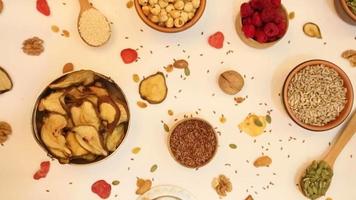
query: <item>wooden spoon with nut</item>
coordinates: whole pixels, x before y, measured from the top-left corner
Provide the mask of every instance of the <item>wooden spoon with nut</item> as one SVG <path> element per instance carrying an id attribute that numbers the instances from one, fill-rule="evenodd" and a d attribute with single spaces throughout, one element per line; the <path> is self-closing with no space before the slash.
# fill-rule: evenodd
<path id="1" fill-rule="evenodd" d="M 316 199 L 322 196 L 324 196 L 330 185 L 333 174 L 333 166 L 337 158 L 343 149 L 353 136 L 356 132 L 356 110 L 353 115 L 341 134 L 337 140 L 333 145 L 330 150 L 324 158 L 323 160 L 319 161 L 315 161 L 307 168 L 305 173 L 300 180 L 300 184 L 303 194 L 307 197 L 311 199 Z"/>
<path id="2" fill-rule="evenodd" d="M 80 36 L 84 42 L 91 46 L 96 47 L 102 46 L 104 44 L 110 39 L 111 35 L 111 29 L 109 21 L 107 19 L 101 12 L 91 5 L 88 0 L 79 0 L 80 6 L 80 14 L 79 14 L 77 26 Z"/>

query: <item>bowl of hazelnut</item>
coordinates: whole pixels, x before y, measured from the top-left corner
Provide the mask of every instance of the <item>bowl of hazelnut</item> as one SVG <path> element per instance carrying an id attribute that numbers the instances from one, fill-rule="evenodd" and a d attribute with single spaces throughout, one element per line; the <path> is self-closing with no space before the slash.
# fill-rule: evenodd
<path id="1" fill-rule="evenodd" d="M 199 20 L 203 13 L 205 9 L 206 4 L 206 0 L 134 0 L 135 8 L 139 16 L 143 21 L 146 24 L 150 27 L 158 31 L 168 33 L 173 33 L 180 32 L 186 30 L 191 27 Z"/>

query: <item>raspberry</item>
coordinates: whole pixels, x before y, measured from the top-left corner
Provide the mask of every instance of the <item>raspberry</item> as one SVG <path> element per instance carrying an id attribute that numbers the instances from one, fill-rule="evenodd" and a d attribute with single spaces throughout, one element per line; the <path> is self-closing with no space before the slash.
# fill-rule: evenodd
<path id="1" fill-rule="evenodd" d="M 261 26 L 262 25 L 262 21 L 258 12 L 255 12 L 252 16 L 252 24 L 257 27 Z"/>
<path id="2" fill-rule="evenodd" d="M 264 32 L 263 30 L 258 29 L 256 32 L 255 36 L 256 40 L 260 43 L 266 43 L 268 41 L 268 37 L 267 36 Z"/>
<path id="3" fill-rule="evenodd" d="M 111 185 L 109 184 L 104 180 L 100 180 L 93 183 L 93 184 L 91 188 L 92 192 L 96 193 L 99 197 L 103 199 L 107 199 L 110 195 L 111 191 Z"/>
<path id="4" fill-rule="evenodd" d="M 273 42 L 279 39 L 276 37 L 269 37 L 268 40 L 268 42 Z"/>
<path id="5" fill-rule="evenodd" d="M 219 31 L 219 32 L 214 33 L 213 35 L 209 36 L 208 41 L 209 45 L 217 49 L 219 49 L 223 48 L 224 39 L 224 35 L 223 33 Z"/>
<path id="6" fill-rule="evenodd" d="M 242 27 L 242 30 L 247 38 L 253 38 L 255 35 L 255 27 L 252 25 L 246 25 Z"/>
<path id="7" fill-rule="evenodd" d="M 136 50 L 128 48 L 127 49 L 123 49 L 120 54 L 122 59 L 125 64 L 129 64 L 133 62 L 138 58 L 138 54 Z"/>
<path id="8" fill-rule="evenodd" d="M 255 10 L 262 10 L 264 8 L 262 3 L 261 0 L 251 0 L 250 2 L 250 6 Z"/>
<path id="9" fill-rule="evenodd" d="M 243 18 L 242 21 L 242 25 L 251 25 L 252 23 L 252 18 L 250 17 L 245 17 L 247 18 Z"/>
<path id="10" fill-rule="evenodd" d="M 269 38 L 277 36 L 279 34 L 279 30 L 276 24 L 269 22 L 271 23 L 267 23 L 264 27 L 264 31 L 265 33 Z"/>
<path id="11" fill-rule="evenodd" d="M 285 15 L 282 11 L 283 10 L 278 10 L 275 14 L 274 19 L 273 21 L 277 24 L 281 23 L 286 20 L 286 16 Z"/>
<path id="12" fill-rule="evenodd" d="M 253 10 L 250 5 L 251 4 L 245 3 L 243 3 L 240 8 L 240 12 L 242 17 L 247 17 L 252 15 L 253 14 Z"/>
<path id="13" fill-rule="evenodd" d="M 286 33 L 287 29 L 287 24 L 284 20 L 284 22 L 277 24 L 277 26 L 279 30 L 278 38 L 279 37 L 280 38 L 281 37 Z"/>
<path id="14" fill-rule="evenodd" d="M 274 8 L 279 8 L 281 5 L 281 0 L 271 0 L 271 3 Z"/>
<path id="15" fill-rule="evenodd" d="M 261 17 L 262 21 L 268 23 L 266 22 L 270 22 L 274 20 L 276 12 L 276 10 L 272 8 L 265 8 L 267 9 L 263 9 L 263 11 L 261 13 Z"/>
<path id="16" fill-rule="evenodd" d="M 263 8 L 267 8 L 272 6 L 271 1 L 272 0 L 260 0 L 261 3 Z"/>

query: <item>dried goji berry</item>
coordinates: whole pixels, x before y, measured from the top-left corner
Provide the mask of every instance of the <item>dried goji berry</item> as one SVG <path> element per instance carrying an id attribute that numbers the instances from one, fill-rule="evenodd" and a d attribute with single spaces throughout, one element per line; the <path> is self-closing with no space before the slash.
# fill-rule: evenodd
<path id="1" fill-rule="evenodd" d="M 224 40 L 224 36 L 222 32 L 217 32 L 215 33 L 209 37 L 208 41 L 210 45 L 211 46 L 215 48 L 219 49 L 223 47 Z"/>
<path id="2" fill-rule="evenodd" d="M 37 0 L 36 5 L 37 10 L 41 13 L 46 16 L 49 16 L 50 14 L 50 9 L 48 5 L 47 0 Z"/>
<path id="3" fill-rule="evenodd" d="M 109 184 L 104 180 L 99 180 L 94 183 L 93 184 L 91 187 L 92 192 L 96 193 L 97 195 L 103 199 L 105 199 L 109 197 L 111 192 L 111 185 Z"/>
<path id="4" fill-rule="evenodd" d="M 33 176 L 33 177 L 35 180 L 39 180 L 40 178 L 44 178 L 46 177 L 48 172 L 49 172 L 50 167 L 50 163 L 49 161 L 45 161 L 40 164 L 40 168 Z"/>
<path id="5" fill-rule="evenodd" d="M 138 58 L 138 54 L 136 50 L 129 48 L 125 49 L 124 48 L 121 52 L 121 57 L 123 61 L 125 64 L 129 64 L 133 62 Z"/>

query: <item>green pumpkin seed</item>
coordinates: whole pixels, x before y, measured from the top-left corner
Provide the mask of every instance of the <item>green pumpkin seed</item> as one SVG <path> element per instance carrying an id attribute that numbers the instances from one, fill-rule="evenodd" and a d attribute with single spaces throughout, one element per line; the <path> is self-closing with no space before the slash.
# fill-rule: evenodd
<path id="1" fill-rule="evenodd" d="M 116 180 L 114 180 L 113 182 L 112 180 L 112 185 L 114 185 L 115 186 L 120 184 L 120 181 Z"/>
<path id="2" fill-rule="evenodd" d="M 270 115 L 266 115 L 266 120 L 270 125 L 272 121 L 272 119 Z"/>
<path id="3" fill-rule="evenodd" d="M 168 132 L 170 131 L 170 128 L 169 127 L 165 122 L 163 126 L 165 131 Z"/>
<path id="4" fill-rule="evenodd" d="M 187 76 L 191 75 L 190 74 L 190 70 L 187 66 L 185 69 L 184 67 L 184 74 Z"/>
<path id="5" fill-rule="evenodd" d="M 151 174 L 152 173 L 156 171 L 158 167 L 155 163 L 150 169 Z"/>
<path id="6" fill-rule="evenodd" d="M 236 149 L 237 147 L 237 145 L 235 144 L 229 144 L 229 147 L 232 149 Z"/>
<path id="7" fill-rule="evenodd" d="M 263 123 L 257 118 L 255 118 L 254 121 L 255 125 L 259 127 L 263 127 Z"/>

